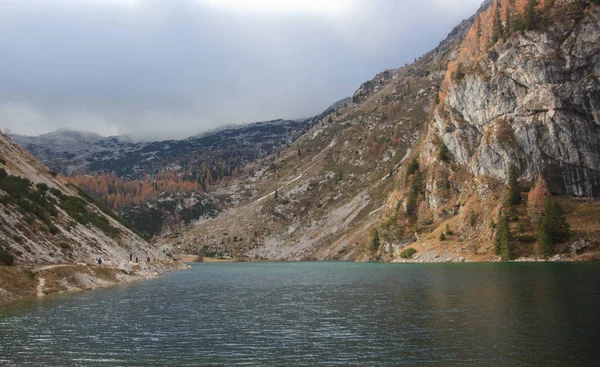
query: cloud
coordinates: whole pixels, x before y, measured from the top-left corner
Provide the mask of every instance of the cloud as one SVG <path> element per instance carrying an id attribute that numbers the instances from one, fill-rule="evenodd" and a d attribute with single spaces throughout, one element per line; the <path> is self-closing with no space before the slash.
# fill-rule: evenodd
<path id="1" fill-rule="evenodd" d="M 249 10 L 240 0 L 54 0 L 36 1 L 0 0 L 0 106 L 0 126 L 18 133 L 39 134 L 65 127 L 107 134 L 130 134 L 143 139 L 180 138 L 222 125 L 280 118 L 296 118 L 316 114 L 338 99 L 351 95 L 360 84 L 382 70 L 401 66 L 432 48 L 461 20 L 469 16 L 478 8 L 480 0 L 425 0 L 421 1 L 397 0 L 301 1 L 289 0 L 287 7 L 273 8 L 274 0 L 256 0 L 263 5 Z"/>

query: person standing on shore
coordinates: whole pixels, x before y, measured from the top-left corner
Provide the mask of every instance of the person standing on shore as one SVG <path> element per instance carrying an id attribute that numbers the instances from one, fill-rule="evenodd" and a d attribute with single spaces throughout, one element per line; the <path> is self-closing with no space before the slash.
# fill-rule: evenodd
<path id="1" fill-rule="evenodd" d="M 99 268 L 102 264 L 102 259 L 100 256 L 98 259 L 98 262 Z"/>
<path id="2" fill-rule="evenodd" d="M 136 256 L 135 261 L 137 264 L 139 260 L 137 256 Z"/>

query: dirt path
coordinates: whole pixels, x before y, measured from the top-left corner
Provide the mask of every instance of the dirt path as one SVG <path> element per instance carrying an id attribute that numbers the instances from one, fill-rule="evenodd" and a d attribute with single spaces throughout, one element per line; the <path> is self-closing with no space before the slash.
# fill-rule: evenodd
<path id="1" fill-rule="evenodd" d="M 44 297 L 45 296 L 44 291 L 46 281 L 45 279 L 41 274 L 42 271 L 56 268 L 67 267 L 71 267 L 75 265 L 73 264 L 58 264 L 54 265 L 48 265 L 40 267 L 36 269 L 38 273 L 40 273 L 39 277 L 38 278 L 38 284 L 36 288 L 36 293 L 38 298 Z"/>

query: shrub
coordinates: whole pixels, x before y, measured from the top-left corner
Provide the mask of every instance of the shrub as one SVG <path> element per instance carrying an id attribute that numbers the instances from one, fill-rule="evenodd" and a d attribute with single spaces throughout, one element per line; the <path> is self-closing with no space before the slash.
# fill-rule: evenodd
<path id="1" fill-rule="evenodd" d="M 55 226 L 53 224 L 49 224 L 48 227 L 49 232 L 53 235 L 55 235 L 59 233 L 59 229 Z"/>
<path id="2" fill-rule="evenodd" d="M 469 218 L 470 226 L 473 228 L 475 228 L 477 224 L 478 216 L 472 209 L 469 213 Z"/>
<path id="3" fill-rule="evenodd" d="M 406 180 L 408 180 L 408 177 L 413 174 L 414 174 L 419 170 L 420 166 L 418 161 L 416 157 L 414 157 L 407 167 L 406 176 Z"/>
<path id="4" fill-rule="evenodd" d="M 444 232 L 440 233 L 439 240 L 441 241 L 445 241 L 446 239 L 446 237 L 444 233 L 442 233 Z"/>
<path id="5" fill-rule="evenodd" d="M 450 228 L 449 224 L 446 224 L 445 230 L 445 234 L 449 236 L 451 236 L 453 234 Z"/>
<path id="6" fill-rule="evenodd" d="M 444 143 L 440 143 L 438 153 L 438 160 L 446 162 L 449 162 L 450 160 L 450 156 L 449 151 L 447 147 Z"/>
<path id="7" fill-rule="evenodd" d="M 63 195 L 61 191 L 55 188 L 50 188 L 49 191 L 50 193 L 60 199 L 64 196 Z"/>
<path id="8" fill-rule="evenodd" d="M 413 248 L 407 248 L 401 252 L 400 257 L 404 259 L 409 259 L 413 257 L 417 252 L 418 251 Z"/>
<path id="9" fill-rule="evenodd" d="M 451 73 L 451 76 L 452 80 L 457 81 L 457 82 L 461 80 L 465 77 L 465 73 L 463 71 L 463 65 L 464 64 L 460 63 L 457 65 L 457 69 Z"/>
<path id="10" fill-rule="evenodd" d="M 14 265 L 15 258 L 14 257 L 12 253 L 9 248 L 0 247 L 0 264 L 10 266 Z"/>
<path id="11" fill-rule="evenodd" d="M 522 243 L 535 243 L 536 241 L 536 237 L 531 235 L 521 235 L 517 237 L 518 241 Z"/>

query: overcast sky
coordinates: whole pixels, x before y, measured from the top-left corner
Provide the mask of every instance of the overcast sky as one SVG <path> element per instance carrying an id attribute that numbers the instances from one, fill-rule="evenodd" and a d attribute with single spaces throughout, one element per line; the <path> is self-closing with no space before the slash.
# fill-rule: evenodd
<path id="1" fill-rule="evenodd" d="M 383 70 L 402 66 L 436 46 L 455 25 L 475 12 L 483 0 L 27 0 L 0 0 L 0 128 L 19 134 L 37 135 L 65 127 L 108 135 L 127 134 L 140 139 L 183 138 L 218 126 L 284 118 L 306 117 L 319 113 L 337 100 L 352 95 L 359 85 Z"/>

